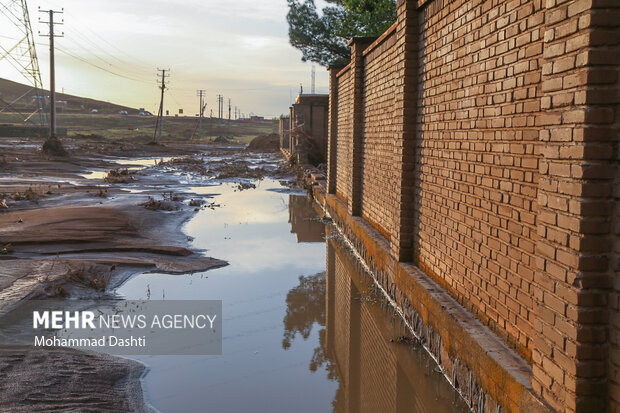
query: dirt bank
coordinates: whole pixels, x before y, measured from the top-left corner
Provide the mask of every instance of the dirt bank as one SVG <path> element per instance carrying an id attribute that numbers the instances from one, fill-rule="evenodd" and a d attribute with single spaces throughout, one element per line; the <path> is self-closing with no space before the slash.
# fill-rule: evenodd
<path id="1" fill-rule="evenodd" d="M 248 145 L 247 150 L 251 151 L 260 152 L 279 152 L 280 148 L 280 138 L 278 134 L 273 133 L 273 134 L 264 135 L 258 136 L 251 141 Z"/>
<path id="2" fill-rule="evenodd" d="M 11 254 L 2 256 L 2 265 L 0 269 L 0 313 L 27 297 L 84 295 L 84 289 L 104 292 L 111 282 L 117 284 L 133 272 L 149 270 L 171 273 L 182 273 L 205 270 L 226 265 L 226 262 L 194 252 L 183 246 L 188 241 L 179 228 L 188 213 L 167 214 L 146 209 L 128 202 L 124 202 L 113 206 L 64 206 L 9 212 L 0 215 L 0 240 L 6 245 L 10 245 Z"/>

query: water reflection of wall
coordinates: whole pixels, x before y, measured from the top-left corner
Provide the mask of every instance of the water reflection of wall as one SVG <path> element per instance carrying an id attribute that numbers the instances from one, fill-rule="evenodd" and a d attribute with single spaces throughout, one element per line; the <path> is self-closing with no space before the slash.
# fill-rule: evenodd
<path id="1" fill-rule="evenodd" d="M 325 225 L 321 222 L 317 220 L 318 215 L 315 204 L 311 198 L 301 196 L 289 195 L 289 221 L 291 225 L 291 232 L 297 234 L 297 242 L 323 242 L 325 233 Z"/>
<path id="2" fill-rule="evenodd" d="M 316 372 L 325 370 L 329 379 L 338 381 L 339 386 L 332 402 L 334 412 L 342 413 L 467 412 L 467 407 L 444 377 L 435 371 L 436 365 L 422 349 L 415 348 L 409 343 L 400 343 L 398 338 L 406 334 L 399 317 L 393 317 L 393 309 L 378 303 L 378 295 L 372 291 L 370 278 L 365 275 L 359 263 L 337 239 L 331 239 L 326 243 L 327 253 L 326 273 L 299 277 L 299 284 L 288 292 L 286 301 L 287 305 L 282 346 L 286 349 L 293 346 L 297 334 L 307 340 L 314 328 L 318 329 L 319 343 L 308 363 L 310 371 Z M 297 222 L 303 225 L 294 228 L 293 233 L 300 228 L 309 230 L 311 234 L 320 234 L 323 241 L 324 225 L 306 219 L 317 215 L 310 212 L 304 198 L 291 197 L 291 223 Z M 300 240 L 309 239 L 306 232 Z"/>
<path id="3" fill-rule="evenodd" d="M 466 407 L 442 375 L 434 371 L 434 364 L 422 350 L 413 350 L 410 344 L 399 343 L 397 338 L 403 334 L 400 325 L 390 315 L 390 311 L 375 302 L 367 280 L 362 276 L 353 259 L 336 241 L 330 240 L 327 245 L 326 304 L 326 355 L 335 364 L 340 384 L 339 394 L 334 401 L 334 411 L 351 413 L 356 412 L 446 412 L 467 411 Z"/>

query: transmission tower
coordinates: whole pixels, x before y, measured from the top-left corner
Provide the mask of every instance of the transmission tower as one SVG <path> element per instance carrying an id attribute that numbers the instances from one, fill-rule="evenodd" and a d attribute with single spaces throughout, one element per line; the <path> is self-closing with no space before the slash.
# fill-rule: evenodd
<path id="1" fill-rule="evenodd" d="M 24 81 L 32 87 L 30 91 L 10 102 L 4 102 L 0 113 L 4 112 L 18 114 L 23 122 L 29 122 L 37 112 L 40 126 L 47 124 L 47 118 L 45 112 L 45 100 L 41 93 L 43 88 L 29 14 L 26 0 L 4 0 L 0 6 L 0 25 L 4 34 L 16 35 L 0 37 L 0 66 L 10 65 L 16 72 L 20 74 Z M 24 114 L 22 109 L 27 109 Z"/>

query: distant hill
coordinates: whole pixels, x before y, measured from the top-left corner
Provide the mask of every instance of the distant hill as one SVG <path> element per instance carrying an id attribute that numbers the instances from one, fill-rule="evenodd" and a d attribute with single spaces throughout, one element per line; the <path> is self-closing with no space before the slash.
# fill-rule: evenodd
<path id="1" fill-rule="evenodd" d="M 137 114 L 138 109 L 97 100 L 56 92 L 57 110 L 58 113 L 88 113 L 94 109 L 101 113 L 117 113 L 120 111 L 126 111 L 130 114 Z M 4 107 L 23 95 L 25 96 L 12 106 L 13 110 L 19 112 L 31 112 L 38 106 L 35 92 L 31 86 L 26 85 L 0 78 L 0 109 Z M 49 91 L 43 90 L 38 93 L 49 100 Z"/>

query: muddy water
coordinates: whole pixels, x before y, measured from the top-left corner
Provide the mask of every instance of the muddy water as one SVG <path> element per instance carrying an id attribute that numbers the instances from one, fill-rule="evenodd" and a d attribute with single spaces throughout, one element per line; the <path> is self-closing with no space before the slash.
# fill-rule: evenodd
<path id="1" fill-rule="evenodd" d="M 368 278 L 357 269 L 351 256 L 332 230 L 317 220 L 317 212 L 312 202 L 305 197 L 288 193 L 277 181 L 265 180 L 255 183 L 257 188 L 240 191 L 232 184 L 191 188 L 196 192 L 213 195 L 211 201 L 222 206 L 199 211 L 184 229 L 196 248 L 208 249 L 206 254 L 229 261 L 230 265 L 223 268 L 190 275 L 142 274 L 129 280 L 116 291 L 120 296 L 132 299 L 223 299 L 223 356 L 135 356 L 151 368 L 144 380 L 145 398 L 161 412 L 242 412 L 463 412 L 467 409 L 427 355 L 410 343 L 399 339 L 404 333 L 391 312 L 374 293 Z"/>

